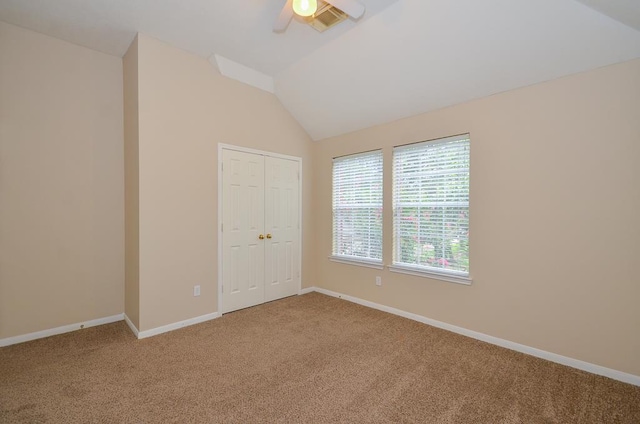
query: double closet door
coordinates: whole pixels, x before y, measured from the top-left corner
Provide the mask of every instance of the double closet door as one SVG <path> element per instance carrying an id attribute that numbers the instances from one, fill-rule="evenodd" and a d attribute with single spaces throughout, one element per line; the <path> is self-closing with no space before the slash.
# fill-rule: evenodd
<path id="1" fill-rule="evenodd" d="M 228 312 L 297 294 L 300 286 L 300 251 L 299 198 L 300 194 L 299 161 L 222 148 L 222 256 L 221 261 L 222 273 L 222 313 Z"/>

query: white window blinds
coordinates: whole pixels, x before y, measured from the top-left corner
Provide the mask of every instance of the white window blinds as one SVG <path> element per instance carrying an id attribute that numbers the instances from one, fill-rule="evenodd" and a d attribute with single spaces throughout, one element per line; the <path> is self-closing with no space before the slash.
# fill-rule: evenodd
<path id="1" fill-rule="evenodd" d="M 464 135 L 398 147 L 394 149 L 393 169 L 394 249 L 394 265 L 407 266 L 415 269 L 462 276 L 468 276 L 469 270 L 469 177 L 470 143 L 469 135 Z"/>
<path id="2" fill-rule="evenodd" d="M 366 153 L 336 158 L 333 161 L 333 256 L 356 260 L 361 259 L 382 263 L 382 232 L 383 166 L 382 151 L 375 151 Z"/>

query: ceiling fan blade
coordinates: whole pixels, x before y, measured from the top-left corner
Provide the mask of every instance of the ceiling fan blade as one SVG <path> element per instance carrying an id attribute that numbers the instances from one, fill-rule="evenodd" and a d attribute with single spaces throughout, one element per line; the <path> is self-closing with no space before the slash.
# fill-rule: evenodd
<path id="1" fill-rule="evenodd" d="M 358 19 L 364 14 L 365 10 L 365 5 L 356 0 L 325 0 L 326 2 L 343 11 L 347 14 L 354 19 Z"/>
<path id="2" fill-rule="evenodd" d="M 292 18 L 294 13 L 292 4 L 293 0 L 287 0 L 286 4 L 283 7 L 274 25 L 273 30 L 275 32 L 284 32 L 288 26 Z"/>

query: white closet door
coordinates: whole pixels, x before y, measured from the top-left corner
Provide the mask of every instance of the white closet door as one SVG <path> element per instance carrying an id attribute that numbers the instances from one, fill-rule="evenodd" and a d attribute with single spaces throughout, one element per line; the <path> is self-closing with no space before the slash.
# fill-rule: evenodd
<path id="1" fill-rule="evenodd" d="M 259 239 L 264 230 L 264 156 L 224 149 L 223 154 L 223 182 L 222 186 L 223 216 L 222 224 L 223 252 L 222 274 L 223 282 L 223 312 L 228 312 L 263 303 L 265 296 L 264 274 L 265 240 Z"/>
<path id="2" fill-rule="evenodd" d="M 265 230 L 266 234 L 265 245 L 265 302 L 293 295 L 298 294 L 300 276 L 299 267 L 299 167 L 298 161 L 269 157 L 265 157 L 265 179 L 266 183 L 265 204 L 266 213 L 265 218 Z"/>

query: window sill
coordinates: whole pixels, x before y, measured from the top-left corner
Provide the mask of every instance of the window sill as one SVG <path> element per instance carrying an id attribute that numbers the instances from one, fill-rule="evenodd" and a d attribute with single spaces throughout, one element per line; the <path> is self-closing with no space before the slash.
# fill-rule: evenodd
<path id="1" fill-rule="evenodd" d="M 329 260 L 334 262 L 365 267 L 383 270 L 384 266 L 382 261 L 368 260 L 343 256 L 329 255 Z"/>
<path id="2" fill-rule="evenodd" d="M 402 265 L 391 265 L 387 267 L 392 272 L 394 272 L 428 278 L 435 279 L 463 285 L 471 285 L 472 279 L 468 277 L 459 275 L 445 273 L 441 273 L 420 268 Z"/>

